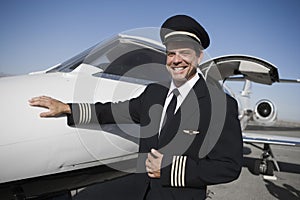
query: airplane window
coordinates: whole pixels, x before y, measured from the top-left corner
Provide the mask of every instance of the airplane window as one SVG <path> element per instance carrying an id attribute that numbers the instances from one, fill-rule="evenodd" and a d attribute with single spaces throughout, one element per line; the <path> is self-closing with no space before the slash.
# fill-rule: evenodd
<path id="1" fill-rule="evenodd" d="M 66 61 L 58 66 L 48 71 L 47 72 L 47 73 L 56 72 L 70 72 L 72 71 L 82 63 L 84 59 L 94 47 L 92 47 L 79 54 Z"/>
<path id="2" fill-rule="evenodd" d="M 64 62 L 60 65 L 48 71 L 47 72 L 47 73 L 56 72 L 70 72 L 77 68 L 80 64 L 85 63 L 89 64 L 89 61 L 95 61 L 97 57 L 98 58 L 102 58 L 100 57 L 104 54 L 105 56 L 105 52 L 117 45 L 120 42 L 117 40 L 113 40 L 112 42 L 108 42 L 104 41 L 94 46 L 93 46 L 79 54 Z"/>
<path id="3" fill-rule="evenodd" d="M 111 48 L 107 51 L 99 56 L 99 51 L 93 53 L 98 55 L 98 56 L 90 55 L 84 62 L 102 69 L 104 71 L 94 76 L 109 78 L 111 79 L 124 80 L 124 78 L 131 78 L 135 79 L 148 80 L 152 82 L 165 81 L 169 80 L 169 74 L 165 68 L 166 58 L 164 52 L 130 43 L 124 43 L 120 42 L 119 44 Z"/>
<path id="4" fill-rule="evenodd" d="M 155 81 L 165 81 L 169 79 L 169 75 L 166 70 L 165 65 L 165 55 L 161 53 L 153 51 L 152 49 L 139 49 L 128 52 L 122 55 L 108 65 L 104 71 L 104 73 L 112 74 L 122 76 L 140 79 Z"/>
<path id="5" fill-rule="evenodd" d="M 125 77 L 133 79 L 137 79 L 151 81 L 151 82 L 166 81 L 170 79 L 169 74 L 165 68 L 166 58 L 164 51 L 149 47 L 148 45 L 134 41 L 117 38 L 117 39 L 108 41 L 92 47 L 63 63 L 57 67 L 48 71 L 47 73 L 54 72 L 71 72 L 81 64 L 83 63 L 95 66 L 103 70 L 102 74 L 106 74 L 110 76 L 94 75 L 103 77 L 120 80 L 124 80 Z"/>

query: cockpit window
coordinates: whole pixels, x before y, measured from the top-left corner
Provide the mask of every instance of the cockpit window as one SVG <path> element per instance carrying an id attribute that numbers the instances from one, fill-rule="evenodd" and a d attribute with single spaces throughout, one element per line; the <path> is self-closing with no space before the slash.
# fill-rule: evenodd
<path id="1" fill-rule="evenodd" d="M 137 79 L 148 80 L 156 82 L 169 80 L 169 75 L 167 71 L 165 66 L 166 58 L 165 54 L 163 50 L 154 48 L 138 42 L 127 39 L 119 38 L 119 39 L 104 43 L 91 48 L 82 53 L 67 61 L 61 65 L 47 72 L 68 72 L 72 71 L 81 64 L 84 63 L 101 69 L 102 72 L 94 75 L 100 77 L 113 77 L 111 76 L 107 76 L 104 74 L 113 75 L 115 80 L 118 75 L 119 76 L 118 80 L 122 80 L 122 78 L 127 77 Z"/>
<path id="2" fill-rule="evenodd" d="M 47 73 L 58 72 L 70 72 L 77 68 L 80 64 L 82 64 L 84 59 L 88 54 L 94 47 L 92 47 L 79 54 L 64 62 L 56 67 L 52 69 L 47 71 Z"/>

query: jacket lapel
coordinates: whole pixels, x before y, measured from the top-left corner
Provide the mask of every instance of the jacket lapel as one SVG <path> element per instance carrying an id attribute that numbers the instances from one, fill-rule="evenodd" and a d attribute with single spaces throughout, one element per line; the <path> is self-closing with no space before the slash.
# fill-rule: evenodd
<path id="1" fill-rule="evenodd" d="M 205 81 L 200 74 L 200 79 L 198 80 L 194 86 L 190 91 L 188 95 L 182 103 L 182 104 L 179 109 L 174 116 L 171 123 L 170 122 L 168 128 L 167 126 L 168 133 L 159 136 L 159 140 L 158 147 L 162 147 L 168 144 L 177 133 L 180 128 L 180 127 L 184 127 L 185 125 L 192 130 L 197 130 L 198 128 L 200 117 L 200 105 L 199 103 L 201 98 L 207 96 L 208 92 L 207 87 Z M 161 112 L 160 115 L 161 117 Z"/>
<path id="2" fill-rule="evenodd" d="M 160 89 L 159 87 L 159 90 L 154 91 L 153 95 L 150 95 L 154 98 L 150 100 L 151 104 L 150 111 L 149 109 L 149 113 L 151 120 L 150 125 L 147 125 L 146 129 L 150 129 L 148 131 L 143 130 L 142 132 L 148 132 L 149 135 L 145 137 L 147 141 L 146 144 L 147 144 L 149 149 L 154 148 L 158 149 L 159 137 L 158 135 L 159 131 L 159 127 L 163 109 L 164 103 L 169 90 L 164 83 Z M 169 82 L 167 85 L 170 86 Z"/>
<path id="3" fill-rule="evenodd" d="M 198 116 L 199 114 L 200 116 L 200 105 L 201 99 L 207 96 L 208 94 L 208 90 L 205 81 L 200 74 L 200 79 L 199 79 L 191 90 L 188 95 L 183 102 L 181 106 L 181 122 L 184 123 L 189 120 L 194 119 L 199 119 Z"/>

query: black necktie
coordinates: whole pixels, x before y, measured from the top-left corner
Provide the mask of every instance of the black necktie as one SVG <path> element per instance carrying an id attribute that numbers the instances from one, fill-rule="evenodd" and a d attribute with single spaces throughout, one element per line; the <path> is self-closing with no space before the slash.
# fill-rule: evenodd
<path id="1" fill-rule="evenodd" d="M 167 108 L 166 113 L 164 118 L 162 127 L 161 131 L 161 133 L 166 126 L 167 126 L 170 121 L 174 116 L 177 103 L 177 96 L 180 94 L 177 88 L 176 88 L 172 91 L 173 95 L 172 99 Z"/>

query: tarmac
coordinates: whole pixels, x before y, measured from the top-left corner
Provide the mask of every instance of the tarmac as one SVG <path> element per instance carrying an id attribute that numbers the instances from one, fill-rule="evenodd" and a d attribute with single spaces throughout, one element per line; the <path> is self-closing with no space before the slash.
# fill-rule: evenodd
<path id="1" fill-rule="evenodd" d="M 274 145 L 271 146 L 274 155 L 280 167 L 280 171 L 275 171 L 274 176 L 255 175 L 253 172 L 254 161 L 259 158 L 260 158 L 262 151 L 248 144 L 244 144 L 244 163 L 240 177 L 237 180 L 230 183 L 211 186 L 208 187 L 207 200 L 272 200 L 276 199 L 285 200 L 300 200 L 300 147 L 294 147 Z M 123 177 L 102 183 L 97 184 L 84 188 L 72 191 L 72 199 L 77 200 L 98 200 L 131 199 L 136 191 L 133 185 L 133 175 L 128 175 Z M 300 137 L 300 129 L 284 130 L 277 131 L 268 129 L 263 131 L 257 131 L 255 128 L 247 131 L 259 133 L 291 136 L 296 137 Z"/>

